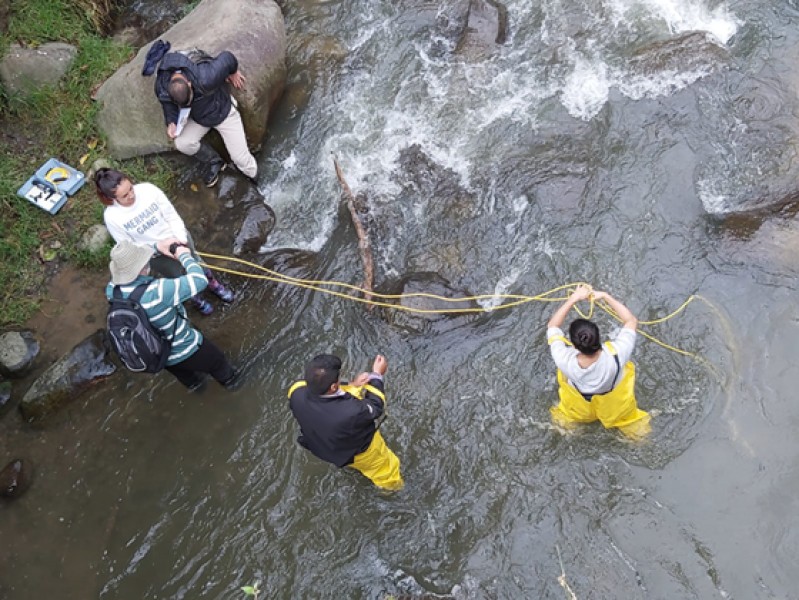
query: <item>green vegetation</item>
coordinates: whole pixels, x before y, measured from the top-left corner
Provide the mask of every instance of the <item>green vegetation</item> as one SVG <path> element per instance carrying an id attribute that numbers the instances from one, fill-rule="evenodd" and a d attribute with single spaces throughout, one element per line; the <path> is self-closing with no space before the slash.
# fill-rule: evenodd
<path id="1" fill-rule="evenodd" d="M 50 41 L 65 41 L 78 47 L 78 55 L 71 69 L 61 81 L 27 96 L 9 95 L 0 87 L 0 125 L 8 142 L 0 155 L 0 280 L 3 284 L 0 299 L 0 326 L 23 323 L 36 310 L 46 276 L 48 261 L 61 258 L 82 267 L 98 268 L 107 265 L 107 249 L 95 255 L 78 249 L 76 244 L 90 225 L 101 222 L 102 207 L 97 201 L 90 182 L 68 202 L 54 218 L 16 196 L 16 191 L 41 164 L 52 156 L 86 171 L 95 159 L 104 158 L 104 142 L 96 124 L 97 107 L 92 99 L 92 92 L 122 64 L 132 56 L 132 50 L 100 35 L 107 23 L 110 0 L 19 0 L 13 4 L 8 33 L 0 37 L 0 54 L 5 53 L 12 40 L 35 46 Z M 140 180 L 149 180 L 167 190 L 172 186 L 164 160 L 138 161 L 124 164 L 124 170 Z"/>

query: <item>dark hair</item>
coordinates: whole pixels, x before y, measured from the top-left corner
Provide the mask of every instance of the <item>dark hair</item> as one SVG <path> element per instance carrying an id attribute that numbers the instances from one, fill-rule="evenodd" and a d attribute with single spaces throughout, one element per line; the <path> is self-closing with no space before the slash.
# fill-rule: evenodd
<path id="1" fill-rule="evenodd" d="M 322 354 L 315 357 L 305 365 L 305 380 L 309 391 L 313 394 L 318 396 L 326 393 L 334 383 L 338 383 L 342 363 L 340 358 L 334 355 L 328 354 Z"/>
<path id="2" fill-rule="evenodd" d="M 107 206 L 112 206 L 114 203 L 116 190 L 121 183 L 125 180 L 131 180 L 128 176 L 121 172 L 114 169 L 106 168 L 99 168 L 96 173 L 94 179 L 97 194 L 100 202 Z"/>
<path id="3" fill-rule="evenodd" d="M 190 104 L 192 97 L 192 93 L 188 81 L 181 77 L 177 78 L 173 76 L 167 84 L 167 91 L 171 99 L 180 107 L 186 107 Z"/>
<path id="4" fill-rule="evenodd" d="M 584 354 L 592 355 L 601 349 L 600 333 L 596 324 L 586 319 L 579 318 L 573 321 L 569 328 L 569 336 L 572 343 L 578 351 Z"/>

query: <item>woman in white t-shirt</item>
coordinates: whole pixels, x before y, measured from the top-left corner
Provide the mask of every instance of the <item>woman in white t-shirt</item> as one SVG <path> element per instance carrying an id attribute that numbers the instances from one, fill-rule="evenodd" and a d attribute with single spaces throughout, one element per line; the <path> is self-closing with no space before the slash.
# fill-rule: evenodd
<path id="1" fill-rule="evenodd" d="M 116 242 L 129 241 L 141 245 L 155 246 L 158 241 L 170 238 L 176 238 L 189 247 L 196 258 L 194 243 L 181 218 L 164 193 L 156 186 L 150 183 L 133 184 L 130 177 L 114 169 L 100 168 L 95 175 L 95 183 L 98 197 L 105 206 L 104 221 L 109 232 Z M 150 262 L 151 271 L 164 277 L 175 278 L 184 274 L 182 267 L 177 261 L 156 251 Z M 209 282 L 208 289 L 228 304 L 234 300 L 234 292 L 215 278 L 207 267 L 204 271 Z M 205 316 L 213 311 L 213 305 L 198 295 L 191 299 L 195 307 Z"/>

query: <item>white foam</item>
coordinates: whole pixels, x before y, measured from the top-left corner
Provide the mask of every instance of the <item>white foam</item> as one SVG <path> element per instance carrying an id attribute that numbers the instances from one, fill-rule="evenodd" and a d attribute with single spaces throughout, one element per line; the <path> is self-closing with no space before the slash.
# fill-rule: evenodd
<path id="1" fill-rule="evenodd" d="M 705 180 L 699 180 L 696 184 L 697 193 L 703 205 L 704 210 L 710 214 L 723 214 L 729 211 L 728 203 L 724 195 L 719 193 L 712 188 L 716 188 L 711 181 Z"/>
<path id="2" fill-rule="evenodd" d="M 571 115 L 584 120 L 588 120 L 595 116 L 602 108 L 607 100 L 612 82 L 609 78 L 607 65 L 599 59 L 591 59 L 577 58 L 573 69 L 566 79 L 561 95 L 561 101 Z"/>

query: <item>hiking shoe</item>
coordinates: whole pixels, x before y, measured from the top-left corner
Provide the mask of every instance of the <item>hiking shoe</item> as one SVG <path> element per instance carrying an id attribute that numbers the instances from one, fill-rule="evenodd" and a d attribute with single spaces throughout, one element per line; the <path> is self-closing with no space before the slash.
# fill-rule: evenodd
<path id="1" fill-rule="evenodd" d="M 226 167 L 225 163 L 221 160 L 215 160 L 209 163 L 205 174 L 203 180 L 206 186 L 210 188 L 216 185 L 219 179 L 219 175 Z"/>
<path id="2" fill-rule="evenodd" d="M 223 301 L 226 303 L 231 303 L 235 300 L 235 295 L 232 289 L 223 285 L 222 283 L 215 279 L 211 279 L 209 282 L 208 289 Z"/>
<path id="3" fill-rule="evenodd" d="M 201 314 L 206 316 L 211 314 L 214 309 L 212 304 L 206 300 L 198 296 L 194 296 L 191 300 L 193 305 Z"/>

